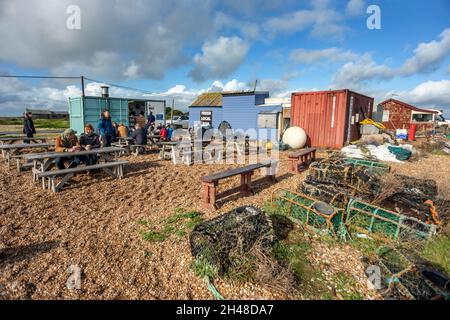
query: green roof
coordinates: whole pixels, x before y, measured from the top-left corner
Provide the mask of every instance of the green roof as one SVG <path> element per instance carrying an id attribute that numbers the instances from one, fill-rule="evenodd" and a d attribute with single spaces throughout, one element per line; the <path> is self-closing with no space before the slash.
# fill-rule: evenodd
<path id="1" fill-rule="evenodd" d="M 190 107 L 222 107 L 222 93 L 203 93 L 192 103 Z"/>

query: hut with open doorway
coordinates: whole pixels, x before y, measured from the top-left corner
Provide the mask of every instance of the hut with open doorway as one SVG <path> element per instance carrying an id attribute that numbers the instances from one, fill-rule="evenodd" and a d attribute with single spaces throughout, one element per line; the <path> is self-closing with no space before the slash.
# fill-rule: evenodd
<path id="1" fill-rule="evenodd" d="M 83 132 L 85 124 L 91 124 L 96 125 L 101 117 L 103 111 L 106 110 L 110 111 L 111 117 L 114 122 L 121 123 L 129 127 L 134 126 L 138 117 L 142 115 L 147 118 L 151 111 L 156 119 L 156 124 L 165 124 L 165 118 L 166 100 L 160 100 L 135 99 L 115 97 L 110 97 L 106 86 L 102 91 L 102 97 L 89 96 L 69 98 L 70 127 L 79 133 Z"/>
<path id="2" fill-rule="evenodd" d="M 382 102 L 378 105 L 380 117 L 382 119 L 377 119 L 388 129 L 392 130 L 401 129 L 409 129 L 412 124 L 416 125 L 416 131 L 422 131 L 431 130 L 435 128 L 437 118 L 439 114 L 439 111 L 433 110 L 422 109 L 401 101 L 394 99 L 389 99 Z"/>

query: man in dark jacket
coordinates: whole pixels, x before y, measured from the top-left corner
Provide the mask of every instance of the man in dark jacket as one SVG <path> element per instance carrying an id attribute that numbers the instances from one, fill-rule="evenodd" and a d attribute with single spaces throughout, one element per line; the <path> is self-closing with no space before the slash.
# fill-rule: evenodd
<path id="1" fill-rule="evenodd" d="M 27 138 L 33 138 L 33 137 L 36 132 L 32 118 L 32 114 L 31 112 L 27 112 L 25 113 L 24 122 L 23 133 L 26 134 Z M 29 144 L 30 142 L 30 140 L 25 140 L 24 143 Z"/>
<path id="2" fill-rule="evenodd" d="M 101 147 L 99 136 L 94 132 L 94 128 L 91 124 L 87 124 L 85 127 L 85 132 L 81 135 L 80 140 L 80 145 L 83 150 L 88 150 L 97 149 Z M 95 155 L 89 155 L 86 159 L 87 165 L 93 165 L 97 163 L 97 156 Z"/>
<path id="3" fill-rule="evenodd" d="M 105 110 L 102 115 L 102 117 L 99 122 L 98 125 L 98 129 L 100 136 L 100 141 L 102 145 L 102 147 L 110 147 L 114 134 L 114 129 L 112 123 L 112 122 L 109 111 Z"/>
<path id="4" fill-rule="evenodd" d="M 137 123 L 135 126 L 135 130 L 132 135 L 131 137 L 132 137 L 134 141 L 134 145 L 144 146 L 147 145 L 147 135 L 145 129 L 140 125 L 142 124 Z M 144 152 L 144 148 L 142 147 L 138 147 L 136 150 L 136 154 L 139 154 Z"/>

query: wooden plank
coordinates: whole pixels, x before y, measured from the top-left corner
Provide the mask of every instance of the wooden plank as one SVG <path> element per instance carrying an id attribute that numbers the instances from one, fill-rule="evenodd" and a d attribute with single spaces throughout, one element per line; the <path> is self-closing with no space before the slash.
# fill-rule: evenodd
<path id="1" fill-rule="evenodd" d="M 306 149 L 300 150 L 296 152 L 291 153 L 289 154 L 289 158 L 299 158 L 299 157 L 307 155 L 313 152 L 316 152 L 316 149 L 314 148 L 308 148 Z"/>
<path id="2" fill-rule="evenodd" d="M 37 143 L 35 144 L 16 144 L 0 145 L 0 150 L 12 150 L 19 149 L 38 148 L 47 148 L 52 146 L 51 144 L 45 143 Z"/>
<path id="3" fill-rule="evenodd" d="M 23 155 L 23 157 L 29 161 L 49 159 L 53 159 L 61 157 L 67 158 L 80 156 L 97 154 L 118 153 L 123 152 L 123 148 L 113 147 L 109 147 L 105 148 L 102 148 L 76 152 L 71 153 L 69 152 L 51 152 L 36 154 Z"/>

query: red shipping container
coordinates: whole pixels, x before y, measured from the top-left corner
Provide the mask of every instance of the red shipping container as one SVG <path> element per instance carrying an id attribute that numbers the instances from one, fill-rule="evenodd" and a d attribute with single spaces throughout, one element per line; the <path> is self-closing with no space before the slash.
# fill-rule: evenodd
<path id="1" fill-rule="evenodd" d="M 370 97 L 348 90 L 329 91 L 307 92 L 298 92 L 292 94 L 291 109 L 291 126 L 296 126 L 304 129 L 308 137 L 308 145 L 314 147 L 332 149 L 339 149 L 349 143 L 361 139 L 359 122 L 367 118 L 371 118 L 374 104 L 374 99 Z"/>

